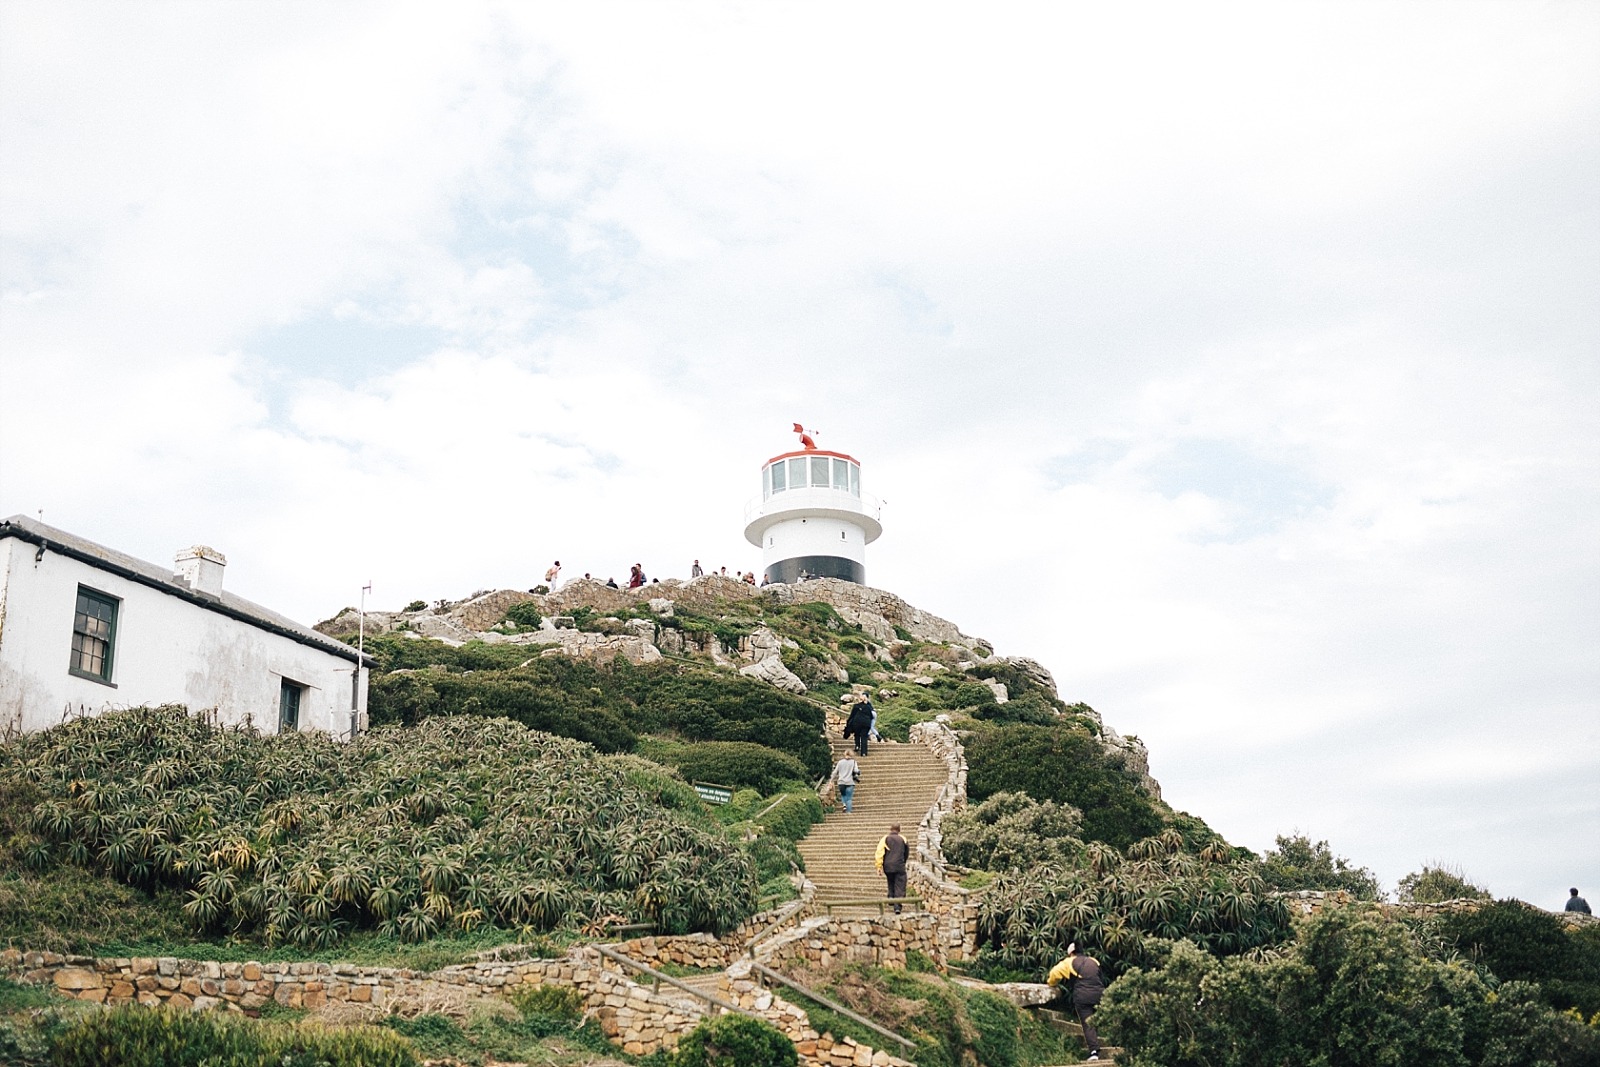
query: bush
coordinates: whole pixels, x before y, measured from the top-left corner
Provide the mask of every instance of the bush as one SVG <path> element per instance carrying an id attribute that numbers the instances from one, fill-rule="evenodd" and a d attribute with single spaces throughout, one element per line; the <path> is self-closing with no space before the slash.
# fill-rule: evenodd
<path id="1" fill-rule="evenodd" d="M 1035 692 L 1010 700 L 1003 704 L 991 702 L 977 707 L 972 713 L 975 718 L 996 723 L 1019 723 L 1037 725 L 1051 725 L 1059 722 L 1062 716 L 1051 703 Z"/>
<path id="2" fill-rule="evenodd" d="M 529 629 L 538 629 L 541 625 L 544 618 L 533 601 L 525 601 L 513 605 L 506 610 L 505 618 L 514 623 L 520 628 Z"/>
<path id="3" fill-rule="evenodd" d="M 793 1042 L 779 1030 L 764 1021 L 741 1014 L 725 1014 L 705 1020 L 683 1038 L 671 1060 L 673 1067 L 797 1067 L 798 1056 Z"/>
<path id="4" fill-rule="evenodd" d="M 730 929 L 756 908 L 755 872 L 744 850 L 720 830 L 691 789 L 661 768 L 631 756 L 601 756 L 579 742 L 532 731 L 503 719 L 436 718 L 410 729 L 377 729 L 344 746 L 319 732 L 261 736 L 242 729 L 218 728 L 175 707 L 107 713 L 23 737 L 7 746 L 0 782 L 29 774 L 41 797 L 29 814 L 23 851 L 44 866 L 92 864 L 125 881 L 162 885 L 185 892 L 184 915 L 196 929 L 254 935 L 267 943 L 326 948 L 360 927 L 412 942 L 488 927 L 537 932 L 605 913 L 627 914 L 671 932 Z"/>
<path id="5" fill-rule="evenodd" d="M 411 673 L 378 676 L 370 682 L 369 715 L 372 726 L 395 724 L 415 725 L 428 717 L 458 715 L 508 718 L 530 728 L 584 741 L 605 752 L 626 752 L 633 748 L 638 738 L 625 721 L 586 691 L 551 684 L 552 671 L 537 660 L 526 668 L 513 671 L 476 671 L 464 674 L 432 668 Z"/>
<path id="6" fill-rule="evenodd" d="M 51 1060 L 58 1067 L 324 1067 L 413 1067 L 420 1062 L 409 1042 L 398 1035 L 377 1028 L 357 1027 L 331 1030 L 312 1025 L 291 1026 L 231 1019 L 220 1015 L 127 1007 L 86 1014 L 55 1040 Z"/>
<path id="7" fill-rule="evenodd" d="M 1489 970 L 1499 981 L 1536 983 L 1544 1002 L 1556 1009 L 1576 1008 L 1589 1018 L 1600 1012 L 1600 926 L 1587 925 L 1568 929 L 1563 919 L 1509 898 L 1468 911 L 1453 912 L 1438 918 L 1435 929 L 1467 958 Z"/>
<path id="8" fill-rule="evenodd" d="M 1082 824 L 1082 812 L 1048 801 L 1041 804 L 1024 794 L 1001 792 L 976 805 L 946 817 L 942 826 L 945 858 L 962 866 L 990 870 L 1025 869 L 1042 863 L 1074 864 L 1085 846 L 1076 835 Z"/>
<path id="9" fill-rule="evenodd" d="M 1349 892 L 1358 900 L 1376 900 L 1380 891 L 1376 876 L 1368 869 L 1354 866 L 1346 858 L 1334 856 L 1326 840 L 1312 843 L 1308 837 L 1299 834 L 1290 837 L 1276 836 L 1277 848 L 1264 854 L 1260 867 L 1262 877 L 1274 888 L 1291 891 L 1306 890 L 1336 891 L 1341 890 Z"/>
<path id="10" fill-rule="evenodd" d="M 726 785 L 736 788 L 753 788 L 765 794 L 779 793 L 788 782 L 805 782 L 808 770 L 797 758 L 758 743 L 747 741 L 707 741 L 684 746 L 666 756 L 687 780 Z"/>
<path id="11" fill-rule="evenodd" d="M 786 793 L 773 807 L 759 818 L 765 832 L 796 842 L 806 836 L 812 826 L 824 819 L 822 803 L 815 793 Z"/>
<path id="12" fill-rule="evenodd" d="M 969 767 L 968 798 L 979 802 L 999 792 L 1024 792 L 1039 801 L 1054 801 L 1083 811 L 1083 839 L 1104 842 L 1122 848 L 1161 831 L 1164 823 L 1152 799 L 1143 791 L 1138 778 L 1127 770 L 1119 758 L 1109 755 L 1092 735 L 1064 726 L 1006 725 L 973 730 L 965 742 Z"/>
<path id="13" fill-rule="evenodd" d="M 1398 884 L 1397 895 L 1402 902 L 1421 903 L 1434 903 L 1462 899 L 1490 899 L 1489 893 L 1469 880 L 1459 867 L 1440 864 L 1424 865 L 1421 870 L 1404 876 Z"/>
<path id="14" fill-rule="evenodd" d="M 1101 1028 L 1127 1049 L 1129 1067 L 1245 1067 L 1260 1064 L 1403 1064 L 1409 1067 L 1521 1067 L 1593 1064 L 1600 1055 L 1600 1032 L 1532 1001 L 1527 986 L 1507 985 L 1495 996 L 1469 967 L 1430 958 L 1405 926 L 1364 908 L 1327 908 L 1298 927 L 1294 943 L 1270 958 L 1218 960 L 1186 941 L 1170 946 L 1158 964 L 1131 972 L 1111 984 L 1096 1016 Z"/>

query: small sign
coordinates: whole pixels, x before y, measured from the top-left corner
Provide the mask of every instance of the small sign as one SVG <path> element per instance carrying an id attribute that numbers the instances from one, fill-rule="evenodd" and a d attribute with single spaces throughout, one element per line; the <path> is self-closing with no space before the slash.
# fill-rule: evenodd
<path id="1" fill-rule="evenodd" d="M 733 792 L 732 787 L 719 785 L 695 782 L 692 786 L 703 801 L 714 804 L 726 804 L 731 802 Z"/>

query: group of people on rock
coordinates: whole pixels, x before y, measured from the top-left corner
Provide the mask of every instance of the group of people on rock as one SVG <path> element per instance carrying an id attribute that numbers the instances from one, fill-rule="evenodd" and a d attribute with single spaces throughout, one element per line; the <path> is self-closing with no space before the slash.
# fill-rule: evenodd
<path id="1" fill-rule="evenodd" d="M 647 584 L 659 584 L 660 579 L 647 579 L 642 564 L 636 563 L 631 566 L 626 588 L 631 589 L 641 588 Z M 750 585 L 757 585 L 757 580 L 754 571 L 736 572 L 730 576 L 725 565 L 710 573 L 739 580 Z M 561 561 L 555 560 L 545 573 L 543 583 L 547 589 L 553 591 L 562 568 Z M 698 559 L 694 559 L 690 571 L 690 579 L 705 577 L 707 573 Z M 614 578 L 608 577 L 604 583 L 608 588 L 617 589 L 621 588 Z M 584 580 L 591 581 L 595 580 L 590 572 L 583 575 Z M 764 577 L 760 584 L 764 585 L 768 582 Z"/>

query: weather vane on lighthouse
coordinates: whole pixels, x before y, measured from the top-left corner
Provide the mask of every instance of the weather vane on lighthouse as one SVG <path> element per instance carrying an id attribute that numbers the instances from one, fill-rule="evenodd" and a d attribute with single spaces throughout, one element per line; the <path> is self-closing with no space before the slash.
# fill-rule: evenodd
<path id="1" fill-rule="evenodd" d="M 762 466 L 762 499 L 748 508 L 745 535 L 748 542 L 763 549 L 764 573 L 762 584 L 787 583 L 828 577 L 865 585 L 864 548 L 881 535 L 880 502 L 861 491 L 860 461 L 845 453 L 819 449 L 813 431 L 798 422 L 792 424 L 802 448 L 772 457 Z"/>

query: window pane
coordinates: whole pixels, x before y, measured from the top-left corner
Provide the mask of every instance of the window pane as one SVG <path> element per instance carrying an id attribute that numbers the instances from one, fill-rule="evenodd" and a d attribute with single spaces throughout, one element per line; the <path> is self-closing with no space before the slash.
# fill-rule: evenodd
<path id="1" fill-rule="evenodd" d="M 860 487 L 859 466 L 853 463 L 849 465 L 849 475 L 850 483 L 849 490 L 853 495 L 860 496 L 861 492 Z"/>
<path id="2" fill-rule="evenodd" d="M 770 467 L 764 467 L 762 473 L 762 479 L 763 499 L 769 497 L 772 491 L 771 486 L 771 472 Z"/>
<path id="3" fill-rule="evenodd" d="M 787 460 L 789 488 L 802 488 L 806 486 L 806 466 L 804 458 L 798 457 Z"/>
<path id="4" fill-rule="evenodd" d="M 768 469 L 770 476 L 771 492 L 777 492 L 784 491 L 786 487 L 785 466 L 781 461 L 770 465 Z"/>
<path id="5" fill-rule="evenodd" d="M 832 485 L 835 490 L 848 491 L 849 485 L 848 464 L 844 459 L 834 458 L 832 462 Z"/>
<path id="6" fill-rule="evenodd" d="M 103 597 L 80 587 L 76 599 L 70 669 L 110 681 L 112 644 L 114 635 L 117 601 L 113 598 Z"/>
<path id="7" fill-rule="evenodd" d="M 820 457 L 812 456 L 811 461 L 811 485 L 815 487 L 826 487 L 830 484 L 829 457 Z"/>
<path id="8" fill-rule="evenodd" d="M 297 729 L 300 709 L 301 688 L 287 681 L 283 681 L 281 685 L 280 698 L 280 729 Z"/>

